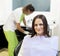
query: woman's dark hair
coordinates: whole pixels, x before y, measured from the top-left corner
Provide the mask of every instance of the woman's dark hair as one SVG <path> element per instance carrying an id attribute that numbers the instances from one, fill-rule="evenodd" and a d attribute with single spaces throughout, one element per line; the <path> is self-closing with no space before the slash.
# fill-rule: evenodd
<path id="1" fill-rule="evenodd" d="M 30 10 L 31 12 L 35 11 L 34 5 L 33 7 L 32 4 L 29 4 L 25 6 L 26 11 L 27 10 Z"/>
<path id="2" fill-rule="evenodd" d="M 34 27 L 35 20 L 38 18 L 42 20 L 43 21 L 44 31 L 43 35 L 48 35 L 46 36 L 50 37 L 48 29 L 48 24 L 45 16 L 43 15 L 38 15 L 34 17 L 32 24 L 32 38 L 36 33 Z"/>

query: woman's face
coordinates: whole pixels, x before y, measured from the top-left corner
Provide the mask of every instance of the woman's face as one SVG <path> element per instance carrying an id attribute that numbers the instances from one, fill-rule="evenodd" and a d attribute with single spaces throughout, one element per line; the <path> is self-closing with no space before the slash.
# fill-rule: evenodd
<path id="1" fill-rule="evenodd" d="M 39 18 L 37 18 L 34 23 L 34 29 L 38 36 L 39 35 L 43 35 L 44 29 L 43 25 L 43 21 Z"/>

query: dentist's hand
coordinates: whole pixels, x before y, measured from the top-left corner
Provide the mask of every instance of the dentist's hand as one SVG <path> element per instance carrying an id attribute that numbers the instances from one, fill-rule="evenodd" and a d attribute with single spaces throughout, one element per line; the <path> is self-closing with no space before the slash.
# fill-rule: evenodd
<path id="1" fill-rule="evenodd" d="M 29 35 L 31 33 L 27 31 L 24 31 L 24 35 L 25 34 Z"/>

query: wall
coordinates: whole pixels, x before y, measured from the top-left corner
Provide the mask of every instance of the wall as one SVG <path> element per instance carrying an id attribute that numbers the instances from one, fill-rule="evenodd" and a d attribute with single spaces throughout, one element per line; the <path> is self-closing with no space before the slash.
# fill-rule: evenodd
<path id="1" fill-rule="evenodd" d="M 52 6 L 51 11 L 52 9 L 51 17 L 53 17 L 53 18 L 56 22 L 57 26 L 54 28 L 52 32 L 53 32 L 53 35 L 57 35 L 59 38 L 59 51 L 60 49 L 60 9 L 59 4 L 60 6 L 60 0 L 51 0 L 52 4 L 51 2 L 51 8 Z"/>
<path id="2" fill-rule="evenodd" d="M 12 0 L 12 2 L 13 10 L 23 5 L 20 4 L 22 4 L 22 0 Z"/>
<path id="3" fill-rule="evenodd" d="M 24 6 L 28 4 L 32 4 L 35 8 L 35 10 L 42 11 L 50 11 L 50 0 L 36 0 L 38 1 L 32 0 L 13 0 L 13 9 L 18 8 L 16 7 Z M 47 3 L 46 4 L 46 2 L 47 2 Z"/>
<path id="4" fill-rule="evenodd" d="M 6 20 L 8 15 L 11 13 L 12 9 L 12 0 L 0 0 L 0 25 L 4 24 Z"/>

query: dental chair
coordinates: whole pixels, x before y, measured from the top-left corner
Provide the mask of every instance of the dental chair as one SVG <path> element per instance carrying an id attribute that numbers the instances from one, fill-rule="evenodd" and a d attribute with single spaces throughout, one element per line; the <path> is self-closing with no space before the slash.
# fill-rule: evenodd
<path id="1" fill-rule="evenodd" d="M 22 42 L 21 40 L 15 49 L 14 52 L 14 56 L 18 56 L 18 53 L 21 47 L 22 43 Z"/>

